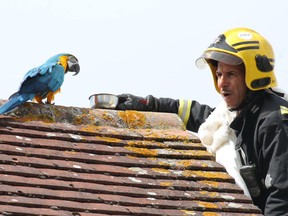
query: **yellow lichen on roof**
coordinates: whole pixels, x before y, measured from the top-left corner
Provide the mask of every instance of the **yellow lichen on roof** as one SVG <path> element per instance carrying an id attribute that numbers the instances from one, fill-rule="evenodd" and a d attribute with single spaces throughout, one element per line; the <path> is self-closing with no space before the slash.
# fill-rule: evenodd
<path id="1" fill-rule="evenodd" d="M 221 216 L 221 214 L 213 212 L 205 212 L 204 211 L 203 216 Z"/>
<path id="2" fill-rule="evenodd" d="M 100 127 L 99 126 L 91 125 L 87 125 L 87 126 L 80 128 L 83 130 L 81 131 L 90 132 L 95 132 L 99 131 Z"/>
<path id="3" fill-rule="evenodd" d="M 217 197 L 219 194 L 216 192 L 200 191 L 200 194 L 206 195 L 212 197 Z"/>
<path id="4" fill-rule="evenodd" d="M 162 161 L 158 163 L 159 165 L 167 167 L 168 165 L 170 168 L 171 165 L 172 164 L 167 162 L 169 161 Z"/>
<path id="5" fill-rule="evenodd" d="M 98 126 L 87 124 L 89 125 L 81 126 L 80 130 L 86 132 L 95 133 L 99 133 L 97 134 L 103 133 L 103 128 L 102 126 Z M 106 136 L 108 139 L 107 141 L 117 142 L 121 142 L 124 141 L 119 139 Z M 119 132 L 116 130 L 109 130 L 109 133 L 112 135 L 119 135 Z M 105 135 L 103 136 L 96 136 L 96 138 L 98 138 L 104 141 L 106 141 L 104 137 Z"/>
<path id="6" fill-rule="evenodd" d="M 195 201 L 200 207 L 204 207 L 206 209 L 207 208 L 211 209 L 211 208 L 215 209 L 219 208 L 218 207 L 216 204 L 208 202 L 199 201 Z"/>
<path id="7" fill-rule="evenodd" d="M 74 119 L 74 122 L 72 122 L 76 125 L 84 124 L 83 123 L 83 117 L 81 114 L 80 116 L 76 116 Z"/>
<path id="8" fill-rule="evenodd" d="M 125 122 L 127 122 L 126 117 L 126 115 L 124 111 L 122 112 L 118 112 L 119 117 Z"/>
<path id="9" fill-rule="evenodd" d="M 155 145 L 160 147 L 164 147 L 168 146 L 163 143 L 159 142 L 152 140 L 154 141 L 139 140 L 141 141 L 135 140 L 131 140 L 133 141 L 129 141 L 128 140 L 127 145 L 134 146 L 142 146 L 144 147 L 149 146 L 153 146 Z"/>
<path id="10" fill-rule="evenodd" d="M 165 174 L 170 173 L 170 171 L 166 169 L 160 168 L 152 168 L 153 171 L 159 173 L 164 173 Z"/>
<path id="11" fill-rule="evenodd" d="M 179 154 L 183 155 L 187 155 L 200 156 L 212 156 L 212 154 L 204 150 L 173 150 Z"/>
<path id="12" fill-rule="evenodd" d="M 198 214 L 194 212 L 196 211 L 188 210 L 182 210 L 180 211 L 184 212 L 185 215 L 190 216 L 191 215 L 192 216 Z M 203 212 L 203 216 L 219 216 L 222 214 L 211 212 Z"/>
<path id="13" fill-rule="evenodd" d="M 117 138 L 110 137 L 104 136 L 106 137 L 102 136 L 96 136 L 97 140 L 113 143 L 113 142 L 116 143 L 122 142 L 122 140 Z"/>
<path id="14" fill-rule="evenodd" d="M 172 186 L 172 183 L 170 182 L 165 181 L 167 182 L 160 182 L 160 185 L 165 187 L 169 187 Z"/>
<path id="15" fill-rule="evenodd" d="M 158 159 L 155 157 L 147 157 L 147 159 L 152 161 L 156 161 Z"/>
<path id="16" fill-rule="evenodd" d="M 188 135 L 184 136 L 182 135 L 178 135 L 172 134 L 168 131 L 167 130 L 165 131 L 161 131 L 161 133 L 158 132 L 160 131 L 151 131 L 150 133 L 146 133 L 145 136 L 151 138 L 158 138 L 165 137 L 167 139 L 175 140 L 179 140 L 183 141 L 188 140 L 190 139 Z"/>
<path id="17" fill-rule="evenodd" d="M 201 165 L 203 168 L 208 167 L 209 167 L 209 164 L 205 163 L 202 163 Z"/>
<path id="18" fill-rule="evenodd" d="M 197 165 L 197 164 L 198 163 L 193 160 L 180 160 L 176 162 L 176 166 L 182 167 L 183 168 L 187 168 Z M 202 162 L 201 163 L 201 167 L 206 168 L 204 167 L 209 167 L 209 164 Z"/>
<path id="19" fill-rule="evenodd" d="M 134 152 L 143 156 L 150 157 L 156 157 L 158 154 L 157 150 L 150 149 L 144 148 L 139 148 L 128 146 L 123 147 L 127 149 L 130 151 Z"/>
<path id="20" fill-rule="evenodd" d="M 69 151 L 68 150 L 63 153 L 68 154 L 73 154 L 71 155 L 77 154 L 77 152 L 73 150 Z"/>
<path id="21" fill-rule="evenodd" d="M 219 187 L 219 182 L 212 181 L 202 180 L 204 181 L 200 181 L 198 182 L 212 187 Z"/>
<path id="22" fill-rule="evenodd" d="M 179 160 L 181 161 L 177 161 L 176 164 L 178 166 L 184 167 L 188 167 L 192 166 L 194 162 L 190 160 Z"/>
<path id="23" fill-rule="evenodd" d="M 103 111 L 102 117 L 104 120 L 111 121 L 115 118 L 108 113 L 110 112 L 105 111 L 104 113 Z"/>
<path id="24" fill-rule="evenodd" d="M 143 113 L 136 111 L 132 111 L 128 110 L 124 112 L 118 112 L 118 114 L 121 118 L 122 120 L 128 124 L 130 128 L 137 128 L 141 127 L 146 124 L 146 117 Z"/>
<path id="25" fill-rule="evenodd" d="M 202 177 L 212 179 L 231 179 L 231 178 L 227 173 L 221 172 L 215 172 L 203 171 L 199 171 L 185 170 L 183 174 L 183 175 L 188 177 L 192 176 L 197 177 Z"/>
<path id="26" fill-rule="evenodd" d="M 133 159 L 139 160 L 139 157 L 130 155 L 127 155 L 128 158 Z"/>

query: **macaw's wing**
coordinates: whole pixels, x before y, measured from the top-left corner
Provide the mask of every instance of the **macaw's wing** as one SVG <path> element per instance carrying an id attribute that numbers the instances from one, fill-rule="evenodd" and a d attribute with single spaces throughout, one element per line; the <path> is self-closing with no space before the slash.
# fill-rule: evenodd
<path id="1" fill-rule="evenodd" d="M 51 72 L 53 67 L 53 66 L 57 65 L 57 61 L 51 62 L 53 61 L 47 61 L 47 62 L 40 66 L 34 68 L 28 71 L 25 75 L 23 79 L 23 83 L 27 78 L 37 76 L 39 74 L 44 74 L 48 72 Z"/>
<path id="2" fill-rule="evenodd" d="M 22 83 L 18 92 L 20 94 L 30 94 L 32 93 L 36 95 L 41 95 L 45 96 L 48 92 L 52 91 L 53 92 L 59 89 L 63 83 L 64 79 L 64 69 L 61 65 L 55 64 L 49 67 L 40 67 L 37 69 L 33 69 L 28 72 L 25 77 L 26 77 L 24 81 Z"/>
<path id="3" fill-rule="evenodd" d="M 15 93 L 10 96 L 8 101 L 0 107 L 0 114 L 2 114 L 10 111 L 29 100 L 31 100 L 37 95 L 43 98 L 47 96 L 48 92 L 54 92 L 58 90 L 61 86 L 64 80 L 64 69 L 61 65 L 55 64 L 50 64 L 49 67 L 46 63 L 46 65 L 34 68 L 26 73 L 24 80 L 21 84 L 19 91 Z"/>

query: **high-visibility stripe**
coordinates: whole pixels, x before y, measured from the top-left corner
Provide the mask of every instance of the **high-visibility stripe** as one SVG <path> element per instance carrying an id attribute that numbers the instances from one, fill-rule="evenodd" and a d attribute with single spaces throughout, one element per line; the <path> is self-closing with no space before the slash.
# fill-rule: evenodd
<path id="1" fill-rule="evenodd" d="M 190 100 L 180 100 L 179 103 L 180 101 L 179 105 L 178 114 L 182 120 L 185 126 L 185 128 L 187 124 L 189 119 L 191 109 L 192 101 Z"/>
<path id="2" fill-rule="evenodd" d="M 280 110 L 282 115 L 286 114 L 287 116 L 288 112 L 288 108 L 284 106 L 280 106 Z"/>

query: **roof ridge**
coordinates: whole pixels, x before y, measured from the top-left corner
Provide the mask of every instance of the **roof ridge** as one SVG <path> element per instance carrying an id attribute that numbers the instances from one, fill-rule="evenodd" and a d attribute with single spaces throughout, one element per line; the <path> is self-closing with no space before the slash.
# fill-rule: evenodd
<path id="1" fill-rule="evenodd" d="M 36 121 L 41 121 L 47 123 L 66 123 L 74 125 L 106 126 L 110 126 L 119 128 L 142 129 L 174 129 L 185 130 L 185 127 L 181 119 L 177 114 L 169 113 L 143 112 L 131 110 L 122 111 L 106 109 L 96 109 L 66 106 L 46 104 L 39 104 L 32 102 L 26 102 L 26 103 L 18 107 L 6 115 L 14 118 L 19 119 L 23 122 Z M 0 105 L 5 101 L 0 101 Z"/>

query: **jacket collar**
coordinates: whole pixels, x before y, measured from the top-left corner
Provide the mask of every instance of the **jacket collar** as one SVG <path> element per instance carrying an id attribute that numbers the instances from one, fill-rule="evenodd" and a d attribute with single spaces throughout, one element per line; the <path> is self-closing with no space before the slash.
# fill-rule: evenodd
<path id="1" fill-rule="evenodd" d="M 250 134 L 252 130 L 248 130 L 252 127 L 251 123 L 253 124 L 250 119 L 255 119 L 255 118 L 259 113 L 260 109 L 265 93 L 265 91 L 256 91 L 258 92 L 254 92 L 253 97 L 251 97 L 249 103 L 246 104 L 233 121 L 231 122 L 230 127 L 235 130 L 237 136 L 241 133 L 245 133 L 245 136 Z M 236 148 L 241 146 L 238 146 L 243 142 L 238 143 L 237 141 L 238 145 L 236 144 Z M 246 122 L 250 121 L 249 122 L 249 123 Z"/>

